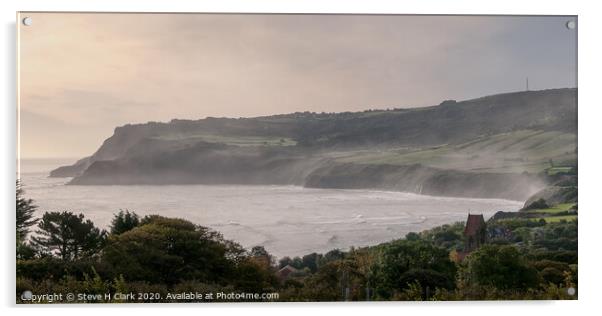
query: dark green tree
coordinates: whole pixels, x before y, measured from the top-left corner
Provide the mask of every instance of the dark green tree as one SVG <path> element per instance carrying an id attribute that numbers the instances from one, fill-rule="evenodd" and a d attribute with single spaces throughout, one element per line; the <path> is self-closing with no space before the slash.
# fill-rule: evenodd
<path id="1" fill-rule="evenodd" d="M 490 286 L 504 290 L 522 290 L 536 287 L 539 281 L 537 270 L 529 266 L 519 252 L 514 246 L 506 245 L 485 245 L 472 253 L 468 258 L 467 274 L 464 278 L 469 280 L 470 284 L 481 286 Z"/>
<path id="2" fill-rule="evenodd" d="M 225 241 L 220 234 L 205 227 L 199 226 L 185 220 L 169 218 L 154 215 L 143 218 L 140 226 L 118 235 L 110 235 L 107 244 L 103 250 L 101 261 L 109 266 L 116 275 L 122 275 L 126 280 L 156 283 L 174 284 L 184 280 L 193 280 L 209 283 L 217 283 L 235 278 L 237 262 L 243 262 L 245 258 L 241 258 L 241 247 L 233 243 Z"/>
<path id="3" fill-rule="evenodd" d="M 87 255 L 91 255 L 97 252 L 102 246 L 105 239 L 106 232 L 98 229 L 94 225 L 90 220 L 85 220 L 83 214 L 76 215 L 71 212 L 48 212 L 44 214 L 38 225 L 37 236 L 32 237 L 33 243 L 40 247 L 43 252 L 50 254 L 55 254 L 64 260 L 75 260 Z"/>
<path id="4" fill-rule="evenodd" d="M 34 213 L 37 209 L 37 207 L 31 199 L 27 199 L 23 197 L 24 192 L 22 188 L 21 184 L 19 180 L 17 180 L 16 185 L 16 225 L 17 243 L 24 241 L 29 232 L 29 228 L 37 223 L 39 220 L 34 218 Z"/>
<path id="5" fill-rule="evenodd" d="M 423 287 L 429 286 L 433 290 L 438 287 L 441 288 L 453 288 L 456 269 L 454 263 L 450 261 L 448 250 L 435 246 L 430 242 L 419 240 L 414 241 L 406 240 L 400 240 L 386 245 L 383 249 L 381 256 L 375 265 L 373 271 L 375 279 L 377 285 L 376 289 L 378 294 L 383 297 L 387 298 L 391 297 L 394 293 L 407 288 L 409 284 L 418 282 Z"/>
<path id="6" fill-rule="evenodd" d="M 241 260 L 236 266 L 236 272 L 233 278 L 234 286 L 238 289 L 251 292 L 264 292 L 277 285 L 279 281 L 276 276 L 274 268 L 265 264 L 265 257 L 249 257 L 244 260 Z"/>
<path id="7" fill-rule="evenodd" d="M 262 246 L 254 246 L 250 251 L 250 255 L 253 257 L 262 257 L 269 256 L 269 254 L 266 249 Z"/>
<path id="8" fill-rule="evenodd" d="M 110 233 L 116 235 L 121 234 L 132 229 L 136 227 L 140 224 L 140 220 L 138 215 L 134 212 L 130 212 L 127 208 L 125 211 L 121 210 L 116 214 L 114 216 L 111 222 L 110 229 Z"/>
<path id="9" fill-rule="evenodd" d="M 303 263 L 301 257 L 297 256 L 295 256 L 290 264 L 293 267 L 297 269 L 302 269 L 303 267 Z"/>
<path id="10" fill-rule="evenodd" d="M 317 272 L 318 267 L 318 263 L 321 256 L 314 252 L 314 253 L 309 254 L 302 257 L 303 266 L 309 268 L 309 270 L 313 273 Z"/>
<path id="11" fill-rule="evenodd" d="M 319 268 L 316 273 L 309 275 L 305 281 L 305 287 L 303 295 L 305 299 L 320 301 L 355 300 L 363 300 L 365 297 L 365 287 L 366 282 L 365 275 L 358 269 L 358 265 L 356 261 L 351 259 L 343 259 L 329 262 Z"/>
<path id="12" fill-rule="evenodd" d="M 410 241 L 416 241 L 421 239 L 421 238 L 419 234 L 414 232 L 409 232 L 411 233 L 406 234 L 405 238 Z"/>
<path id="13" fill-rule="evenodd" d="M 338 249 L 335 249 L 328 252 L 321 257 L 319 261 L 319 266 L 321 266 L 333 261 L 340 260 L 344 258 L 345 257 L 345 253 Z"/>

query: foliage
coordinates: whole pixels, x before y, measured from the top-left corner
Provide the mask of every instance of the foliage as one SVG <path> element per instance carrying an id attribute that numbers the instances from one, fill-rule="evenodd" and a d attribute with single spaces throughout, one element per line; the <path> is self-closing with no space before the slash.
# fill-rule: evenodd
<path id="1" fill-rule="evenodd" d="M 32 200 L 23 197 L 24 191 L 19 180 L 16 180 L 16 242 L 17 258 L 24 259 L 33 257 L 35 253 L 35 249 L 25 241 L 29 233 L 30 227 L 35 225 L 39 220 L 34 218 L 34 214 L 37 209 L 37 207 Z"/>
<path id="2" fill-rule="evenodd" d="M 456 270 L 454 263 L 450 261 L 448 251 L 442 248 L 434 246 L 432 243 L 424 241 L 413 241 L 401 240 L 390 243 L 383 248 L 381 256 L 374 269 L 378 295 L 387 298 L 391 297 L 395 291 L 407 288 L 411 283 L 418 282 L 425 282 L 421 285 L 434 287 L 452 288 Z"/>
<path id="3" fill-rule="evenodd" d="M 320 257 L 316 252 L 309 254 L 302 257 L 302 259 L 303 267 L 307 267 L 312 273 L 315 273 L 318 269 L 318 264 Z"/>
<path id="4" fill-rule="evenodd" d="M 164 298 L 166 293 L 236 291 L 253 293 L 278 292 L 282 301 L 397 300 L 452 300 L 575 299 L 566 290 L 570 287 L 577 288 L 577 221 L 549 223 L 520 218 L 492 220 L 488 223 L 490 242 L 472 253 L 461 262 L 456 254 L 457 264 L 449 260 L 462 248 L 463 222 L 440 226 L 418 233 L 408 233 L 405 238 L 374 246 L 343 251 L 336 249 L 323 254 L 315 253 L 294 257 L 284 257 L 276 264 L 273 256 L 261 245 L 247 251 L 235 242 L 224 239 L 219 233 L 185 220 L 152 215 L 140 219 L 135 213 L 126 210 L 114 215 L 111 232 L 107 236 L 81 215 L 65 212 L 45 213 L 38 225 L 39 231 L 33 242 L 39 249 L 29 248 L 29 254 L 24 250 L 17 254 L 17 295 L 28 289 L 36 293 L 67 293 L 74 292 L 95 294 L 140 292 L 161 294 Z M 277 276 L 277 270 L 289 264 L 301 271 L 282 279 Z M 148 302 L 170 302 L 170 299 L 144 299 Z"/>
<path id="5" fill-rule="evenodd" d="M 237 264 L 235 273 L 234 273 L 232 285 L 236 288 L 243 291 L 255 293 L 265 292 L 274 287 L 278 282 L 278 281 L 275 275 L 275 269 L 270 265 L 259 263 L 251 258 L 248 258 Z"/>
<path id="6" fill-rule="evenodd" d="M 515 246 L 485 245 L 468 256 L 467 269 L 464 271 L 465 279 L 470 280 L 470 283 L 481 286 L 488 286 L 503 290 L 514 289 L 527 289 L 536 287 L 539 281 L 537 271 L 533 268 L 527 265 L 526 261 Z"/>
<path id="7" fill-rule="evenodd" d="M 115 214 L 111 222 L 110 229 L 110 233 L 114 235 L 121 234 L 132 229 L 136 227 L 140 224 L 140 220 L 138 215 L 134 212 L 130 212 L 127 208 L 124 213 L 123 209 L 118 212 L 120 213 Z"/>
<path id="8" fill-rule="evenodd" d="M 457 222 L 452 224 L 447 224 L 433 228 L 434 229 L 427 230 L 420 233 L 420 237 L 425 240 L 430 241 L 436 246 L 444 248 L 450 250 L 455 249 L 459 249 L 463 248 L 463 240 L 464 222 Z"/>
<path id="9" fill-rule="evenodd" d="M 24 191 L 20 182 L 17 179 L 16 186 L 16 222 L 17 240 L 24 240 L 29 232 L 29 227 L 30 227 L 36 224 L 38 220 L 34 218 L 34 213 L 37 209 L 37 207 L 32 200 L 23 197 Z"/>
<path id="10" fill-rule="evenodd" d="M 95 254 L 102 246 L 105 239 L 106 232 L 98 230 L 90 220 L 85 220 L 83 214 L 76 215 L 70 212 L 53 212 L 45 213 L 38 225 L 37 236 L 32 237 L 33 243 L 40 247 L 41 251 L 47 254 L 55 253 L 64 260 L 72 260 L 77 259 L 83 256 Z"/>
<path id="11" fill-rule="evenodd" d="M 151 216 L 144 219 L 142 225 L 119 235 L 111 235 L 102 255 L 102 261 L 110 265 L 116 275 L 122 274 L 129 277 L 129 280 L 174 284 L 182 280 L 217 281 L 232 275 L 235 263 L 226 257 L 230 249 L 222 241 L 221 235 L 204 227 L 198 226 L 181 219 L 175 219 L 158 216 Z"/>

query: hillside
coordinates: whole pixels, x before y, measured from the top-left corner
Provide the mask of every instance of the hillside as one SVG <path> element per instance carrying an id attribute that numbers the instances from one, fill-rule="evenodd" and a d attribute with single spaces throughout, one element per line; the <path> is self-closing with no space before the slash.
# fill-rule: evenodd
<path id="1" fill-rule="evenodd" d="M 553 166 L 572 166 L 576 164 L 577 130 L 576 89 L 555 89 L 502 94 L 458 102 L 449 100 L 432 107 L 337 113 L 297 113 L 251 118 L 209 118 L 198 120 L 173 120 L 167 123 L 154 122 L 118 127 L 94 154 L 72 165 L 59 168 L 50 173 L 55 177 L 74 177 L 70 184 L 186 184 L 191 183 L 218 184 L 292 184 L 316 187 L 367 188 L 389 189 L 442 195 L 510 198 L 524 200 L 531 194 L 545 187 L 546 180 L 540 173 Z"/>

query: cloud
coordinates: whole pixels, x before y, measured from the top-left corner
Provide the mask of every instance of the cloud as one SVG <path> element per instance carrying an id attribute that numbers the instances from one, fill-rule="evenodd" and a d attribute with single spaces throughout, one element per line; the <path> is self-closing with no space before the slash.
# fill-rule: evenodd
<path id="1" fill-rule="evenodd" d="M 525 76 L 531 76 L 534 88 L 575 86 L 575 35 L 562 27 L 567 17 L 392 16 L 352 15 L 121 14 L 65 14 L 32 13 L 34 27 L 20 27 L 21 95 L 23 109 L 69 122 L 76 126 L 95 124 L 110 132 L 115 126 L 129 122 L 167 121 L 173 118 L 201 118 L 207 116 L 252 116 L 299 111 L 350 111 L 376 107 L 400 107 L 432 105 L 449 98 L 462 99 L 489 94 L 522 89 Z M 89 139 L 98 146 L 108 136 L 105 132 Z M 42 133 L 43 125 L 36 127 Z"/>

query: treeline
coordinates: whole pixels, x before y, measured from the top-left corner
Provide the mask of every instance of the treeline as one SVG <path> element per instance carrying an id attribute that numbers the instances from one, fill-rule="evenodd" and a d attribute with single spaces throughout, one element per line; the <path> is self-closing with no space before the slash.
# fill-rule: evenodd
<path id="1" fill-rule="evenodd" d="M 517 219 L 498 221 L 489 225 L 490 242 L 460 262 L 455 254 L 462 249 L 462 223 L 446 225 L 420 233 L 410 233 L 405 238 L 375 246 L 344 251 L 334 250 L 324 254 L 313 253 L 302 257 L 275 259 L 262 246 L 246 250 L 235 242 L 224 239 L 218 232 L 182 219 L 168 218 L 156 215 L 141 217 L 127 210 L 116 213 L 107 231 L 98 228 L 81 214 L 67 212 L 47 212 L 37 221 L 32 214 L 37 210 L 32 200 L 25 199 L 19 184 L 17 190 L 17 303 L 25 290 L 35 293 L 85 293 L 89 294 L 124 293 L 159 293 L 163 299 L 167 293 L 202 292 L 279 293 L 278 301 L 402 300 L 552 299 L 571 299 L 577 296 L 567 294 L 567 288 L 577 288 L 577 222 L 548 223 Z M 286 276 L 279 275 L 278 270 L 288 265 L 295 267 L 297 272 Z M 148 297 L 147 302 L 170 301 Z"/>
<path id="2" fill-rule="evenodd" d="M 281 299 L 298 300 L 495 300 L 518 299 L 576 299 L 576 294 L 570 296 L 569 288 L 577 289 L 577 221 L 552 223 L 522 219 L 507 220 L 493 221 L 488 222 L 488 235 L 489 243 L 472 253 L 462 261 L 458 257 L 463 248 L 463 222 L 438 227 L 418 233 L 409 233 L 402 239 L 374 246 L 346 251 L 334 250 L 324 254 L 311 254 L 300 257 L 282 258 L 279 262 L 279 267 L 291 266 L 299 270 L 285 281 Z"/>

